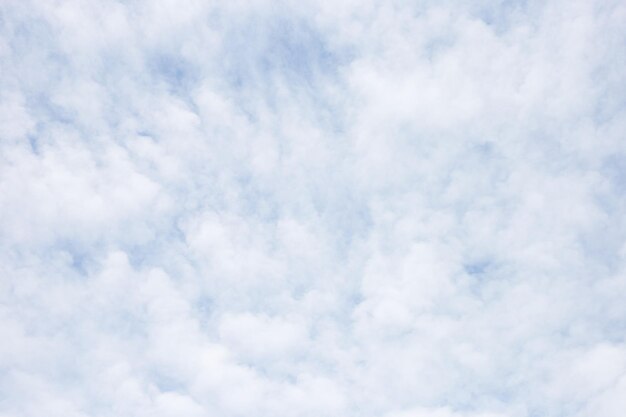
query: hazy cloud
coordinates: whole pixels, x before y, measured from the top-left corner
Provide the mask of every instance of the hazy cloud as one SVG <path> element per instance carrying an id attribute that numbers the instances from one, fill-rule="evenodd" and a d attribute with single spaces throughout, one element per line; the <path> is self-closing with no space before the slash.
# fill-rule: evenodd
<path id="1" fill-rule="evenodd" d="M 620 1 L 347 1 L 158 1 L 77 2 L 3 2 L 0 12 L 0 416 L 316 416 L 449 417 L 622 416 L 626 394 L 626 173 L 626 47 L 626 6 Z"/>

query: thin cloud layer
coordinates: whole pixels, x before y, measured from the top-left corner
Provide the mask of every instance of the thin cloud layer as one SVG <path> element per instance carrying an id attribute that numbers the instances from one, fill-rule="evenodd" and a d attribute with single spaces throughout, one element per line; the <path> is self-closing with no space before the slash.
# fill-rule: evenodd
<path id="1" fill-rule="evenodd" d="M 620 1 L 399 2 L 357 1 L 274 2 L 122 1 L 105 3 L 80 1 L 4 2 L 0 10 L 0 417 L 153 416 L 532 417 L 536 416 L 621 417 L 626 407 L 626 144 L 626 80 L 626 6 Z"/>

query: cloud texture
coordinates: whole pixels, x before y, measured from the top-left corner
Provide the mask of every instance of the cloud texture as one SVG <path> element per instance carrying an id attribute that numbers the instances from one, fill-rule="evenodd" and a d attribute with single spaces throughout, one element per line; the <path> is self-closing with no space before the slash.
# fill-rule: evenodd
<path id="1" fill-rule="evenodd" d="M 0 6 L 0 417 L 172 416 L 341 417 L 624 417 L 626 396 L 626 4 L 620 0 L 401 1 L 74 1 L 4 1 Z"/>

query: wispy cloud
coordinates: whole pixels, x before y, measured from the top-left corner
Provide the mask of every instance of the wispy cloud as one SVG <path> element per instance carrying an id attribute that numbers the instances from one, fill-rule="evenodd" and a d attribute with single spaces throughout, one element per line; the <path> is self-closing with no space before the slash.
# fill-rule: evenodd
<path id="1" fill-rule="evenodd" d="M 79 1 L 5 2 L 0 7 L 0 416 L 325 416 L 448 417 L 621 416 L 626 408 L 626 225 L 625 220 L 626 116 L 626 7 L 619 1 L 396 2 L 361 1 L 276 2 L 126 1 L 102 3 Z"/>

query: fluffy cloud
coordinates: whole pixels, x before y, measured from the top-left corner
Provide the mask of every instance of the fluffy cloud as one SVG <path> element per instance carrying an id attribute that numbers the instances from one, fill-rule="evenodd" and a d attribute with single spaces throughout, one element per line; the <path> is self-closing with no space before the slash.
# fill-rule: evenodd
<path id="1" fill-rule="evenodd" d="M 332 416 L 445 417 L 620 416 L 626 406 L 626 326 L 625 115 L 626 6 L 620 1 L 422 1 L 251 1 L 247 2 L 141 1 L 97 3 L 79 1 L 4 2 L 0 11 L 0 416 Z"/>

